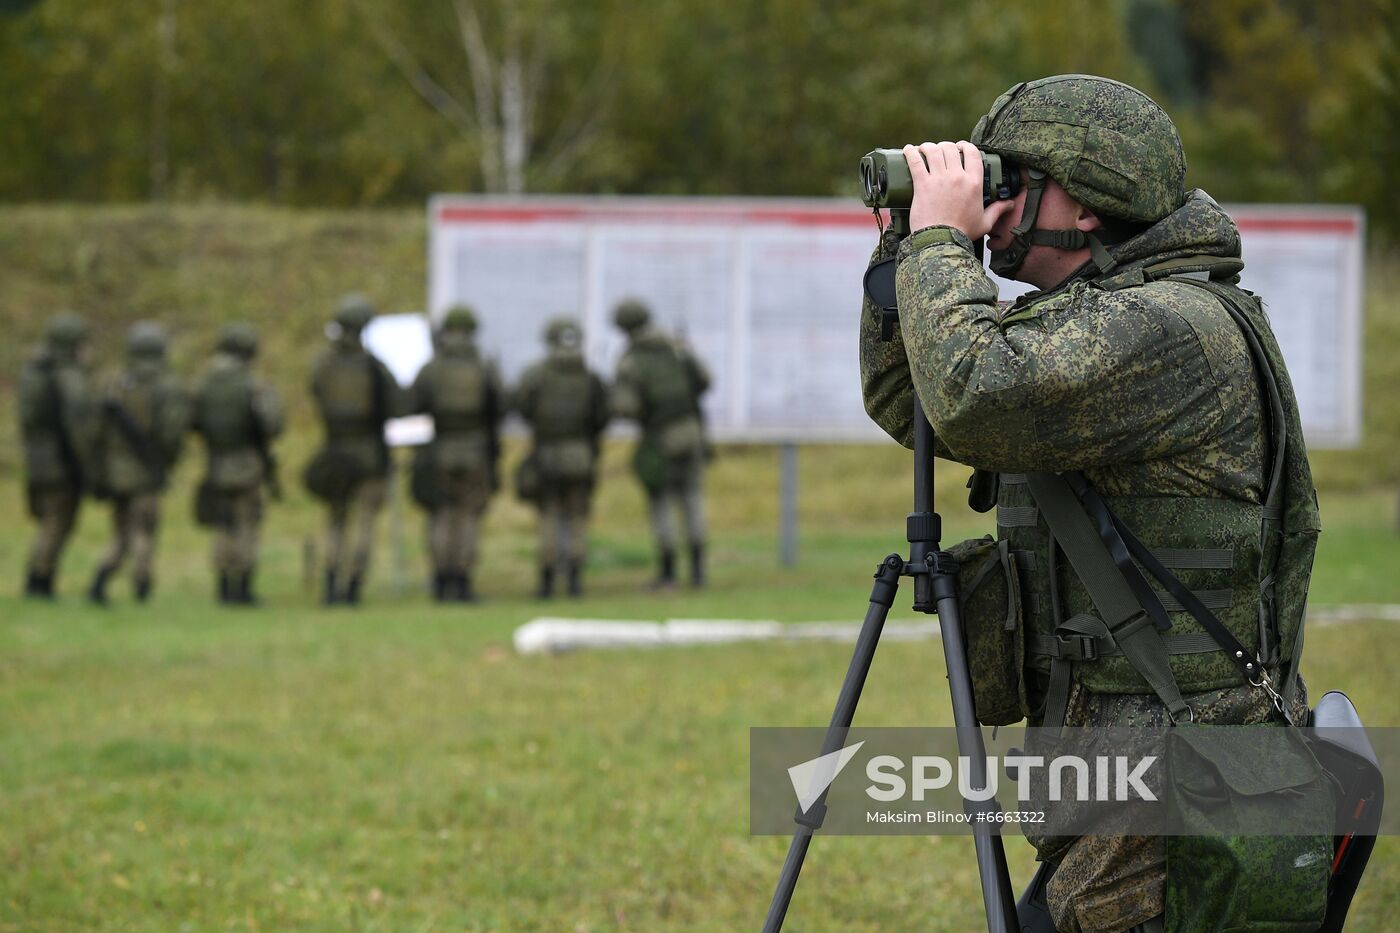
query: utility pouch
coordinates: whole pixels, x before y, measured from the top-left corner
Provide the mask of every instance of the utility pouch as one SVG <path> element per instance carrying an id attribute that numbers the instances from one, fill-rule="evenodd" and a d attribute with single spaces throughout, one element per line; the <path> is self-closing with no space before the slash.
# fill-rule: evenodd
<path id="1" fill-rule="evenodd" d="M 444 500 L 443 491 L 439 482 L 436 458 L 432 445 L 424 445 L 415 449 L 410 468 L 410 493 L 415 503 L 421 507 L 431 511 L 441 506 Z"/>
<path id="2" fill-rule="evenodd" d="M 338 455 L 330 446 L 320 450 L 307 465 L 303 474 L 303 482 L 308 492 L 315 497 L 329 503 L 343 501 L 358 484 L 374 475 L 356 460 Z"/>
<path id="3" fill-rule="evenodd" d="M 591 477 L 593 468 L 593 456 L 592 447 L 586 439 L 570 439 L 549 442 L 539 445 L 537 450 L 538 468 L 541 475 L 555 481 L 570 483 L 584 482 Z"/>
<path id="4" fill-rule="evenodd" d="M 665 426 L 659 433 L 659 446 L 663 455 L 668 459 L 684 459 L 702 451 L 705 443 L 702 427 L 698 418 L 688 416 L 676 420 Z"/>
<path id="5" fill-rule="evenodd" d="M 997 726 L 1009 725 L 1024 719 L 1028 712 L 1024 671 L 1024 641 L 1022 603 L 1018 574 L 1007 541 L 996 541 L 990 535 L 977 539 L 969 539 L 952 547 L 949 552 L 958 562 L 959 605 L 978 721 L 984 725 Z"/>
<path id="6" fill-rule="evenodd" d="M 1199 829 L 1200 835 L 1167 836 L 1166 931 L 1176 933 L 1208 929 L 1224 931 L 1266 930 L 1272 933 L 1312 933 L 1320 928 L 1326 915 L 1337 792 L 1300 731 L 1280 725 L 1281 732 L 1262 737 L 1258 726 L 1240 727 L 1181 724 L 1167 732 L 1168 817 L 1178 832 Z M 1229 835 L 1233 832 L 1258 833 L 1265 827 L 1278 827 L 1284 818 L 1295 835 Z"/>
<path id="7" fill-rule="evenodd" d="M 637 446 L 633 458 L 634 471 L 647 493 L 654 495 L 664 490 L 667 477 L 666 458 L 660 447 L 644 438 Z"/>

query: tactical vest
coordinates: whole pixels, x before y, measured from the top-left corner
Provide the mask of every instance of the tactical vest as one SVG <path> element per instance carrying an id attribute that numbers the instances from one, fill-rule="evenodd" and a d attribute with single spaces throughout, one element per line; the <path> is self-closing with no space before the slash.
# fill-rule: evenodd
<path id="1" fill-rule="evenodd" d="M 645 420 L 642 428 L 648 432 L 657 431 L 680 419 L 697 415 L 698 409 L 696 395 L 689 368 L 680 351 L 666 343 L 635 345 L 629 352 L 633 359 L 644 404 Z"/>
<path id="2" fill-rule="evenodd" d="M 61 364 L 45 355 L 28 362 L 22 373 L 19 388 L 20 421 L 27 479 L 29 485 L 64 485 L 80 483 L 82 468 L 73 439 L 68 437 L 65 407 L 72 403 L 64 398 L 60 375 Z"/>
<path id="3" fill-rule="evenodd" d="M 584 365 L 566 365 L 550 360 L 541 374 L 537 398 L 531 417 L 535 438 L 538 443 L 549 443 L 567 440 L 591 439 L 594 433 L 596 416 L 593 379 Z"/>
<path id="4" fill-rule="evenodd" d="M 488 387 L 484 365 L 475 357 L 441 355 L 432 361 L 428 376 L 429 408 L 434 420 L 434 432 L 439 435 L 457 435 L 483 431 L 487 426 L 486 414 Z"/>
<path id="5" fill-rule="evenodd" d="M 381 429 L 383 409 L 381 378 L 370 355 L 364 352 L 332 352 L 323 361 L 315 377 L 315 395 L 329 435 L 333 438 L 364 436 L 378 436 Z"/>
<path id="6" fill-rule="evenodd" d="M 129 370 L 118 378 L 104 403 L 105 443 L 103 467 L 106 487 L 113 493 L 125 494 L 155 490 L 164 485 L 171 456 L 169 446 L 173 440 L 168 433 L 168 407 L 173 401 L 170 387 L 162 375 L 150 373 L 139 376 Z"/>
<path id="7" fill-rule="evenodd" d="M 1271 673 L 1274 681 L 1292 689 L 1301 646 L 1306 597 L 1320 521 L 1296 401 L 1283 358 L 1258 298 L 1234 285 L 1204 279 L 1214 262 L 1205 258 L 1189 264 L 1179 259 L 1103 285 L 1111 289 L 1172 276 L 1177 288 L 1207 288 L 1239 324 L 1249 346 L 1265 409 L 1270 455 L 1262 503 L 1205 497 L 1103 497 L 1104 502 Z M 1008 542 L 1018 571 L 1026 634 L 1026 668 L 1032 720 L 1061 721 L 1071 681 L 1094 693 L 1141 694 L 1154 690 L 1114 642 L 1082 581 L 1073 571 L 1038 510 L 1024 475 L 1001 474 L 996 502 L 999 537 Z M 1172 673 L 1183 694 L 1241 685 L 1246 680 L 1226 653 L 1171 593 L 1156 591 L 1172 628 L 1162 635 Z M 1239 265 L 1224 263 L 1227 274 Z"/>
<path id="8" fill-rule="evenodd" d="M 211 371 L 204 382 L 194 415 L 195 421 L 211 453 L 217 454 L 246 448 L 256 443 L 257 436 L 253 406 L 253 381 L 250 373 L 242 367 L 228 367 Z"/>

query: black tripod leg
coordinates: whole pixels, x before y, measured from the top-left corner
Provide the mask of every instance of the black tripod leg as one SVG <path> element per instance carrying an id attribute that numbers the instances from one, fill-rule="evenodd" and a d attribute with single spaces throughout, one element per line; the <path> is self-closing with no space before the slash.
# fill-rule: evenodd
<path id="1" fill-rule="evenodd" d="M 904 567 L 904 559 L 895 553 L 885 559 L 876 572 L 868 609 L 833 714 L 820 754 L 829 754 L 841 748 L 855 713 L 889 610 L 892 605 Z M 796 885 L 812 835 L 820 827 L 825 811 L 826 790 L 805 814 L 800 811 L 795 818 L 797 825 L 763 928 L 764 933 L 777 933 L 781 928 Z"/>
<path id="2" fill-rule="evenodd" d="M 972 687 L 956 589 L 956 565 L 942 563 L 948 555 L 940 553 L 931 557 L 931 585 L 937 608 L 950 688 L 952 709 L 960 755 L 968 759 L 970 785 L 975 788 L 987 788 L 985 744 L 976 718 Z M 974 819 L 973 832 L 975 851 L 989 932 L 1016 931 L 1017 915 L 1002 838 L 996 830 L 1001 824 L 990 818 L 1000 814 L 1000 806 L 994 797 L 986 801 L 970 802 L 966 805 Z M 976 812 L 984 813 L 989 819 L 976 819 Z"/>

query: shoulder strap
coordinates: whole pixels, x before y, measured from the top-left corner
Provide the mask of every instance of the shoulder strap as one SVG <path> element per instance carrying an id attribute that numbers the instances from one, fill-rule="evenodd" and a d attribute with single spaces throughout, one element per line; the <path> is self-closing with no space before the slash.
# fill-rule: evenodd
<path id="1" fill-rule="evenodd" d="M 1064 476 L 1048 472 L 1027 473 L 1028 486 L 1055 539 L 1059 542 L 1106 624 L 1109 636 L 1162 701 L 1174 722 L 1192 716 L 1170 667 L 1167 649 L 1157 625 L 1120 569 Z M 1043 725 L 1052 728 L 1062 727 L 1067 701 L 1071 661 L 1055 657 L 1052 661 L 1051 682 Z M 1163 619 L 1165 614 L 1155 596 L 1149 593 Z M 1065 635 L 1083 634 L 1066 630 Z"/>

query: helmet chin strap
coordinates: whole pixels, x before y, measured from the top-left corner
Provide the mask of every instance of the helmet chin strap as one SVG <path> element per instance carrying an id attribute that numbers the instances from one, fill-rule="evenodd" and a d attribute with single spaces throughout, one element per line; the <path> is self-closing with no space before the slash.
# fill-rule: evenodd
<path id="1" fill-rule="evenodd" d="M 1089 247 L 1092 259 L 1101 275 L 1110 271 L 1118 264 L 1109 254 L 1104 242 L 1097 231 L 1086 232 L 1078 229 L 1041 230 L 1034 229 L 1047 179 L 1047 173 L 1029 168 L 1026 200 L 1020 223 L 1011 231 L 1011 245 L 1003 250 L 993 250 L 989 268 L 999 276 L 1013 278 L 1024 262 L 1032 246 L 1041 245 L 1069 251 Z"/>

